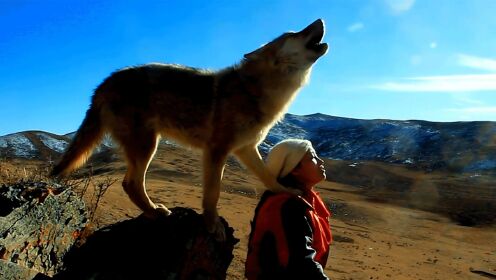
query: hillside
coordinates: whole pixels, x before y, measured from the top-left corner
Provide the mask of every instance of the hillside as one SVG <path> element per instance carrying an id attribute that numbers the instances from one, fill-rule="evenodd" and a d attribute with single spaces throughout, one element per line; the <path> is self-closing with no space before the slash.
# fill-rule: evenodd
<path id="1" fill-rule="evenodd" d="M 496 122 L 463 122 L 441 123 L 421 121 L 369 120 L 350 119 L 318 114 L 303 116 L 287 114 L 284 119 L 272 128 L 264 142 L 260 146 L 261 153 L 265 153 L 274 143 L 289 137 L 310 139 L 314 144 L 317 151 L 322 157 L 330 159 L 354 161 L 374 161 L 399 164 L 428 171 L 439 170 L 444 170 L 462 173 L 489 173 L 496 174 Z M 0 136 L 0 158 L 35 158 L 49 161 L 57 158 L 69 143 L 74 134 L 58 135 L 40 131 L 29 131 Z M 102 144 L 96 152 L 105 151 L 114 146 L 110 138 L 106 137 Z"/>

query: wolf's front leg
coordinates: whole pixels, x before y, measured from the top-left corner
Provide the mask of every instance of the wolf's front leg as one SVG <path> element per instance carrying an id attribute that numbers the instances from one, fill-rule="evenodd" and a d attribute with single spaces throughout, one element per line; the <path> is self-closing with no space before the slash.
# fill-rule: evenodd
<path id="1" fill-rule="evenodd" d="M 296 190 L 294 191 L 285 187 L 279 183 L 278 183 L 276 178 L 268 171 L 256 147 L 257 146 L 247 145 L 235 151 L 234 153 L 242 162 L 242 163 L 256 175 L 268 189 L 274 192 L 297 192 L 294 194 L 302 194 Z"/>
<path id="2" fill-rule="evenodd" d="M 221 221 L 217 211 L 217 205 L 219 200 L 221 179 L 222 179 L 225 163 L 227 156 L 227 152 L 221 152 L 214 150 L 204 150 L 203 157 L 203 213 L 207 228 L 209 232 L 214 234 L 216 239 L 223 242 L 226 238 L 225 229 Z"/>

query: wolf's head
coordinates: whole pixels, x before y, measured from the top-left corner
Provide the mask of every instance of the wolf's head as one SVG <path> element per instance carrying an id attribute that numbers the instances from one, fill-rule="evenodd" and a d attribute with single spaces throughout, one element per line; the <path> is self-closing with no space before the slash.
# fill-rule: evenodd
<path id="1" fill-rule="evenodd" d="M 323 20 L 319 19 L 314 22 L 299 32 L 287 32 L 256 50 L 244 56 L 246 61 L 263 63 L 265 67 L 270 67 L 275 70 L 279 70 L 286 73 L 300 72 L 309 70 L 315 61 L 326 53 L 328 49 L 328 44 L 320 42 L 324 35 L 324 24 Z"/>

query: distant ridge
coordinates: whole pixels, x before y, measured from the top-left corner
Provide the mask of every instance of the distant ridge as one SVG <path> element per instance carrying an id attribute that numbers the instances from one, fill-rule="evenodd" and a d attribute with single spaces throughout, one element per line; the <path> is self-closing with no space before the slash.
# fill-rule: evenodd
<path id="1" fill-rule="evenodd" d="M 313 142 L 318 153 L 325 158 L 355 161 L 375 161 L 402 164 L 427 170 L 446 169 L 459 172 L 496 172 L 496 122 L 483 121 L 465 122 L 433 122 L 417 120 L 410 120 L 404 121 L 381 119 L 366 120 L 346 118 L 326 115 L 321 113 L 301 116 L 290 114 L 286 114 L 285 118 L 274 127 L 259 148 L 264 155 L 272 145 L 286 138 L 305 138 Z M 0 158 L 15 158 L 49 160 L 58 158 L 71 140 L 74 134 L 58 135 L 41 131 L 26 131 L 0 136 Z M 96 151 L 96 153 L 109 151 L 114 145 L 108 136 Z M 171 143 L 163 141 L 160 145 L 166 145 Z"/>

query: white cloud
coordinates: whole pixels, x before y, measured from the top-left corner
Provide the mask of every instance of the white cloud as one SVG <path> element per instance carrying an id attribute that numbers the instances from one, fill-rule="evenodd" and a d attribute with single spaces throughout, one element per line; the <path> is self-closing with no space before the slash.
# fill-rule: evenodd
<path id="1" fill-rule="evenodd" d="M 494 59 L 480 57 L 469 55 L 463 54 L 459 54 L 458 53 L 457 58 L 459 65 L 477 69 L 493 71 L 496 71 L 496 60 Z"/>
<path id="2" fill-rule="evenodd" d="M 364 28 L 364 24 L 361 22 L 357 22 L 355 23 L 351 24 L 353 25 L 348 26 L 347 30 L 350 32 L 355 32 L 360 30 Z"/>
<path id="3" fill-rule="evenodd" d="M 496 91 L 496 74 L 482 74 L 480 75 L 461 75 L 441 76 L 419 77 L 408 78 L 398 81 L 388 82 L 370 86 L 370 88 L 388 91 L 407 92 L 462 92 L 485 91 Z"/>
<path id="4" fill-rule="evenodd" d="M 413 6 L 415 2 L 415 0 L 384 0 L 386 4 L 394 15 L 398 15 L 407 11 L 411 9 Z"/>
<path id="5" fill-rule="evenodd" d="M 451 94 L 451 98 L 455 101 L 456 104 L 459 104 L 459 106 L 469 106 L 475 107 L 473 106 L 481 107 L 485 105 L 485 103 L 480 100 L 476 98 L 474 98 L 474 94 L 465 92 L 466 93 L 462 93 L 458 92 L 460 93 L 455 93 Z"/>

